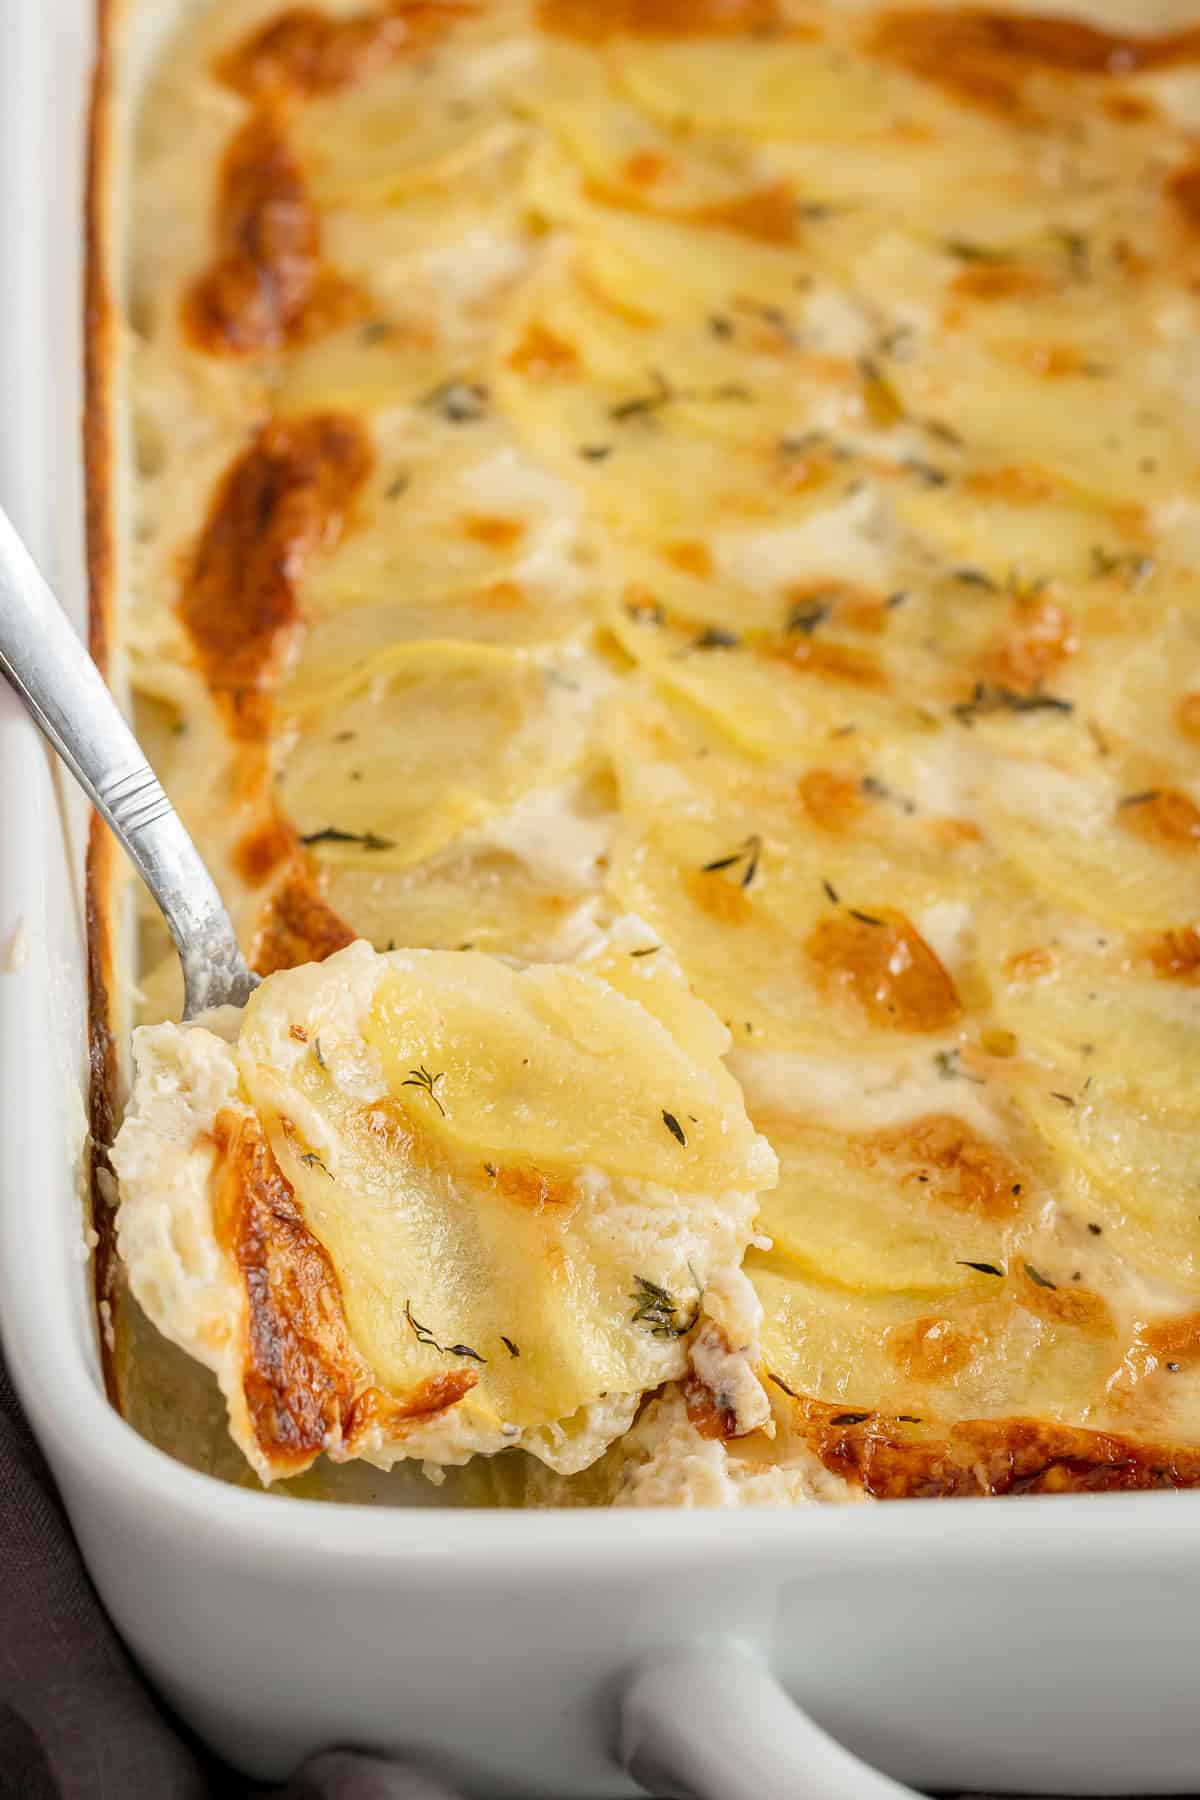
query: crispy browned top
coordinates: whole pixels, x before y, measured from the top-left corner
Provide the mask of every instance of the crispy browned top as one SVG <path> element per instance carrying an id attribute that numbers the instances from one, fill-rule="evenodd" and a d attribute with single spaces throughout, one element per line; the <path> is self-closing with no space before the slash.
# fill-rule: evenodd
<path id="1" fill-rule="evenodd" d="M 213 1216 L 219 1243 L 235 1260 L 244 1282 L 247 1306 L 242 1362 L 244 1395 L 257 1446 L 276 1477 L 300 1474 L 325 1450 L 337 1460 L 353 1454 L 361 1439 L 375 1428 L 390 1432 L 450 1409 L 477 1383 L 476 1374 L 462 1370 L 430 1378 L 400 1397 L 369 1384 L 369 1371 L 352 1342 L 335 1267 L 322 1244 L 308 1228 L 292 1188 L 282 1174 L 258 1121 L 223 1111 L 214 1125 L 218 1156 L 213 1192 Z"/>
<path id="2" fill-rule="evenodd" d="M 1012 625 L 986 660 L 982 672 L 985 677 L 1021 693 L 1032 692 L 1075 653 L 1079 646 L 1079 638 L 1071 617 L 1063 606 L 1045 593 L 1018 597 L 1014 604 Z"/>
<path id="3" fill-rule="evenodd" d="M 219 80 L 248 97 L 284 94 L 315 95 L 329 93 L 354 85 L 397 56 L 427 49 L 448 31 L 453 23 L 476 10 L 458 0 L 392 0 L 349 17 L 335 18 L 314 7 L 291 8 L 250 35 L 216 65 Z"/>
<path id="4" fill-rule="evenodd" d="M 264 106 L 233 136 L 219 176 L 214 220 L 215 260 L 184 296 L 183 317 L 186 330 L 197 347 L 209 353 L 239 356 L 276 351 L 344 319 L 359 304 L 350 288 L 322 264 L 320 220 L 298 162 L 288 144 L 280 113 Z"/>
<path id="5" fill-rule="evenodd" d="M 594 180 L 586 185 L 589 197 L 629 212 L 642 210 L 693 225 L 732 232 L 758 242 L 779 245 L 794 245 L 799 241 L 800 203 L 790 183 L 780 182 L 761 187 L 729 200 L 693 208 L 675 209 L 647 201 L 641 206 L 627 190 L 610 188 Z M 624 178 L 636 187 L 651 187 L 666 165 L 652 175 L 653 152 L 627 163 Z"/>
<path id="6" fill-rule="evenodd" d="M 355 934 L 322 897 L 317 878 L 305 858 L 274 891 L 252 947 L 251 964 L 264 977 L 281 969 L 292 968 L 308 962 L 319 962 L 353 942 Z"/>
<path id="7" fill-rule="evenodd" d="M 254 1434 L 263 1455 L 282 1472 L 299 1473 L 332 1441 L 339 1440 L 354 1397 L 365 1384 L 366 1372 L 349 1336 L 337 1274 L 327 1253 L 307 1227 L 291 1187 L 279 1169 L 258 1121 L 225 1112 L 218 1116 L 215 1130 L 219 1159 L 214 1185 L 213 1214 L 218 1240 L 236 1262 L 246 1287 L 247 1315 L 243 1386 Z"/>
<path id="8" fill-rule="evenodd" d="M 1030 1185 L 1014 1161 L 994 1144 L 979 1136 L 957 1114 L 931 1114 L 876 1133 L 864 1145 L 869 1160 L 885 1159 L 904 1171 L 900 1179 L 919 1182 L 930 1197 L 989 1218 L 1008 1216 L 1019 1212 Z"/>
<path id="9" fill-rule="evenodd" d="M 1149 938 L 1144 946 L 1145 952 L 1155 971 L 1161 978 L 1192 983 L 1200 982 L 1200 933 L 1191 925 L 1166 930 Z"/>
<path id="10" fill-rule="evenodd" d="M 538 16 L 541 27 L 546 31 L 593 42 L 619 34 L 666 38 L 698 38 L 708 36 L 732 36 L 751 31 L 778 29 L 784 23 L 778 0 L 541 0 Z"/>
<path id="11" fill-rule="evenodd" d="M 1065 76 L 1118 77 L 1200 59 L 1200 25 L 1154 38 L 1112 33 L 1074 19 L 1048 15 L 991 12 L 977 7 L 946 11 L 906 10 L 883 16 L 871 35 L 873 51 L 950 90 L 956 98 L 1007 111 L 1019 105 L 1024 82 L 1035 73 Z"/>
<path id="12" fill-rule="evenodd" d="M 877 1027 L 920 1032 L 946 1029 L 956 1021 L 962 1010 L 954 982 L 936 954 L 908 919 L 890 908 L 875 914 L 841 912 L 819 921 L 804 945 L 809 961 L 828 992 L 849 995 Z"/>
<path id="13" fill-rule="evenodd" d="M 220 484 L 184 584 L 179 610 L 211 690 L 221 700 L 234 735 L 248 741 L 262 736 L 269 721 L 270 692 L 288 635 L 299 619 L 299 588 L 315 550 L 337 540 L 350 504 L 366 476 L 371 456 L 364 432 L 354 420 L 338 415 L 320 415 L 296 422 L 274 421 L 264 427 Z"/>
<path id="14" fill-rule="evenodd" d="M 727 1394 L 716 1394 L 693 1373 L 687 1376 L 682 1384 L 688 1419 L 702 1438 L 727 1441 L 737 1435 L 737 1414 Z"/>
<path id="15" fill-rule="evenodd" d="M 830 1471 L 848 1480 L 876 1499 L 1179 1488 L 1200 1485 L 1200 1447 L 1160 1444 L 1028 1418 L 963 1421 L 941 1431 L 936 1420 L 906 1422 L 797 1397 L 794 1408 L 800 1433 Z"/>
<path id="16" fill-rule="evenodd" d="M 1193 851 L 1200 847 L 1200 810 L 1188 795 L 1176 789 L 1161 788 L 1128 797 L 1119 804 L 1119 816 L 1122 823 L 1132 832 L 1158 847 L 1175 851 Z"/>

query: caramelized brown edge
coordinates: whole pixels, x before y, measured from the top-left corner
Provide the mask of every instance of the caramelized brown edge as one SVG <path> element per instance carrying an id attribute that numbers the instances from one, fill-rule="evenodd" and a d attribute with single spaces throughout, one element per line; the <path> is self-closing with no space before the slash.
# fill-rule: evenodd
<path id="1" fill-rule="evenodd" d="M 845 1411 L 796 1397 L 800 1431 L 823 1463 L 880 1498 L 901 1496 L 1200 1485 L 1200 1453 L 1022 1419 L 966 1423 L 939 1440 L 908 1441 L 895 1424 L 860 1414 L 850 1426 Z M 112 246 L 113 60 L 123 0 L 95 0 L 95 51 L 87 135 L 85 204 L 83 456 L 85 481 L 89 646 L 101 673 L 107 675 L 116 601 L 113 454 L 115 423 L 113 365 L 117 317 L 109 261 Z M 100 1171 L 112 1172 L 107 1158 L 117 1114 L 118 1062 L 113 1028 L 115 855 L 112 840 L 94 813 L 89 834 L 85 888 L 88 994 L 89 1123 L 90 1129 L 88 1205 L 98 1240 L 92 1264 L 101 1365 L 109 1401 L 121 1411 L 115 1362 L 99 1317 L 99 1305 L 112 1297 L 116 1267 L 115 1217 L 100 1191 Z M 366 1395 L 352 1425 L 360 1430 L 367 1424 L 374 1398 Z M 431 1410 L 440 1410 L 452 1397 L 441 1392 L 427 1396 Z"/>
<path id="2" fill-rule="evenodd" d="M 113 362 L 116 337 L 116 317 L 109 262 L 112 245 L 112 171 L 114 116 L 113 59 L 122 0 L 94 0 L 95 49 L 86 150 L 84 310 L 84 405 L 82 425 L 85 486 L 89 647 L 99 670 L 107 677 L 115 605 L 114 440 Z M 111 1175 L 108 1153 L 116 1118 L 118 1067 L 111 1003 L 114 971 L 113 911 L 117 870 L 113 842 L 95 812 L 90 821 L 85 888 L 88 995 L 89 1160 L 87 1205 L 98 1240 L 93 1257 L 94 1300 L 101 1365 L 108 1399 L 120 1411 L 116 1366 L 99 1308 L 112 1299 L 116 1269 L 115 1213 L 100 1191 L 101 1170 Z"/>
<path id="3" fill-rule="evenodd" d="M 1122 1433 L 1064 1425 L 1050 1419 L 1024 1415 L 947 1423 L 842 1408 L 783 1390 L 791 1396 L 796 1432 L 826 1467 L 874 1500 L 1183 1489 L 1200 1487 L 1200 1446 L 1156 1441 Z"/>

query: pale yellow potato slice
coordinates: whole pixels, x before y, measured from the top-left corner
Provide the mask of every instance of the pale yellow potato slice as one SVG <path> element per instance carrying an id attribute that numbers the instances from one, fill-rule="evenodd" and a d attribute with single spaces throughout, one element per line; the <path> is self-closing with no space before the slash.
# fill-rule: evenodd
<path id="1" fill-rule="evenodd" d="M 775 1155 L 746 1118 L 740 1090 L 719 1060 L 729 1038 L 689 991 L 665 949 L 643 958 L 646 931 L 632 922 L 580 966 L 517 968 L 479 954 L 407 951 L 379 957 L 361 942 L 327 961 L 271 976 L 251 999 L 232 1044 L 202 1027 L 157 1026 L 142 1033 L 133 1105 L 115 1152 L 122 1185 L 121 1244 L 135 1294 L 159 1329 L 219 1373 L 236 1439 L 262 1477 L 300 1472 L 324 1448 L 337 1460 L 360 1455 L 385 1467 L 405 1455 L 453 1463 L 518 1444 L 564 1471 L 585 1467 L 629 1424 L 641 1393 L 686 1370 L 689 1338 L 710 1280 L 736 1269 L 752 1232 L 758 1191 L 775 1180 Z M 303 1335 L 304 1356 L 289 1360 L 292 1334 Z"/>

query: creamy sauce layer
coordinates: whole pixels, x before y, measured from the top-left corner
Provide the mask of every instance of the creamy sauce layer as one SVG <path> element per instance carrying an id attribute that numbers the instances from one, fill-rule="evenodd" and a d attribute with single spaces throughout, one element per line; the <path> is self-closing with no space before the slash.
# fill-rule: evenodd
<path id="1" fill-rule="evenodd" d="M 1200 36 L 1186 6 L 865 8 L 782 0 L 463 0 L 287 6 L 217 0 L 183 28 L 144 102 L 135 170 L 131 313 L 136 535 L 124 626 L 147 738 L 263 972 L 323 959 L 355 941 L 585 968 L 619 942 L 629 983 L 668 955 L 729 1037 L 728 1067 L 782 1165 L 743 1260 L 762 1322 L 713 1300 L 655 1399 L 616 1409 L 590 1437 L 554 1421 L 538 1454 L 496 1456 L 491 1498 L 507 1503 L 703 1502 L 1192 1484 L 1200 1424 L 1200 1218 L 1193 1203 L 1200 900 L 1200 631 L 1197 627 L 1195 282 Z M 302 1199 L 297 1220 L 264 1176 L 263 1200 L 224 1241 L 245 1274 L 254 1218 L 282 1220 L 310 1274 L 331 1252 Z M 354 1435 L 358 1376 L 314 1379 L 299 1436 Z M 179 1006 L 170 948 L 147 922 L 142 982 L 148 1020 Z M 130 1410 L 163 1431 L 152 1350 L 121 1358 Z"/>

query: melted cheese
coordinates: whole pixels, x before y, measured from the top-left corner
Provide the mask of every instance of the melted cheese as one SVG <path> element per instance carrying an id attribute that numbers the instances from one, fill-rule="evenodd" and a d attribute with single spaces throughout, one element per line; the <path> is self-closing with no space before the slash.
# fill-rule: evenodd
<path id="1" fill-rule="evenodd" d="M 495 1484 L 520 1500 L 696 1503 L 1063 1485 L 1193 1479 L 1200 1428 L 1200 1216 L 1193 1202 L 1200 907 L 1200 627 L 1197 623 L 1197 35 L 1185 5 L 1072 4 L 1068 16 L 758 0 L 211 1 L 182 30 L 145 100 L 135 168 L 131 317 L 137 530 L 123 628 L 158 762 L 263 969 L 401 944 L 383 977 L 364 951 L 271 981 L 233 1050 L 193 1032 L 144 1039 L 138 1107 L 124 1137 L 124 1250 L 150 1316 L 220 1375 L 238 1439 L 270 1474 L 220 1322 L 244 1302 L 206 1222 L 215 1159 L 274 1169 L 340 1277 L 346 1344 L 319 1421 L 332 1451 L 447 1462 L 514 1439 L 560 1473 L 501 1457 Z M 446 1357 L 396 1320 L 405 1300 L 436 1343 L 467 1343 L 489 1359 L 438 1419 L 347 1412 L 371 1385 L 396 1397 L 447 1372 Z M 690 1294 L 689 1254 L 707 1292 L 689 1343 L 630 1332 L 630 1279 Z M 488 1163 L 569 1186 L 568 1212 L 504 1205 L 479 1180 Z M 338 989 L 346 1054 L 323 1071 L 299 1039 Z M 179 1004 L 166 942 L 147 929 L 146 1017 Z M 740 1096 L 782 1165 L 753 1228 L 754 1162 Z M 388 1102 L 395 1153 L 371 1166 L 353 1110 Z M 762 1328 L 727 1297 L 743 1249 Z"/>
<path id="2" fill-rule="evenodd" d="M 629 949 L 611 947 L 579 967 L 515 969 L 477 953 L 397 952 L 382 958 L 360 943 L 325 962 L 272 976 L 251 1000 L 232 1049 L 207 1029 L 164 1025 L 143 1031 L 134 1104 L 113 1152 L 122 1187 L 121 1249 L 136 1295 L 163 1331 L 218 1371 L 235 1435 L 262 1476 L 294 1472 L 322 1449 L 337 1458 L 360 1454 L 384 1467 L 403 1455 L 450 1463 L 519 1444 L 562 1472 L 586 1466 L 629 1424 L 641 1393 L 686 1370 L 688 1329 L 710 1279 L 734 1275 L 752 1231 L 756 1191 L 774 1178 L 774 1154 L 747 1122 L 738 1088 L 718 1060 L 727 1038 L 664 954 L 632 975 Z M 347 1378 L 340 1413 L 296 1445 L 298 1397 L 271 1346 L 300 1331 L 293 1291 L 264 1304 L 260 1258 L 247 1259 L 246 1234 L 228 1213 L 259 1199 L 244 1183 L 230 1200 L 231 1143 L 245 1126 L 261 1134 L 274 1192 L 253 1231 L 271 1241 L 266 1266 L 304 1254 L 327 1262 L 326 1306 L 339 1320 L 308 1344 L 308 1382 Z M 279 1410 L 290 1409 L 291 1430 L 278 1430 Z"/>

